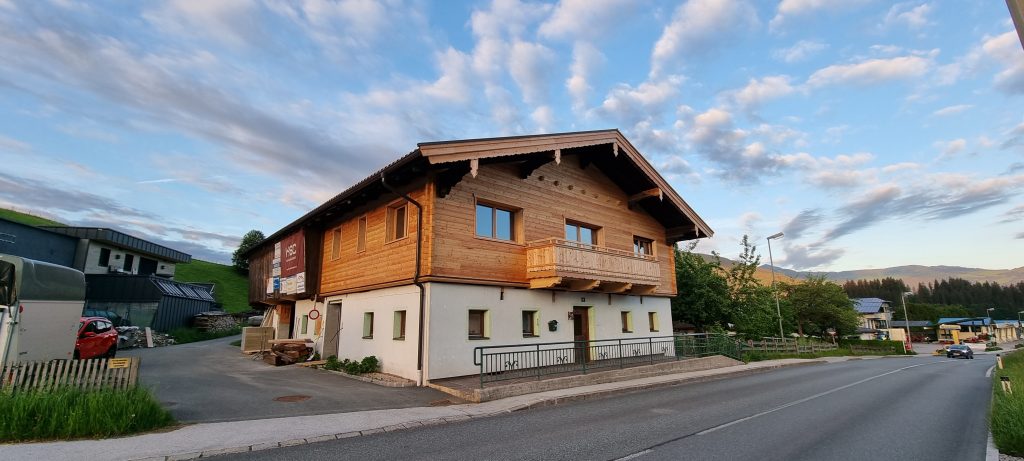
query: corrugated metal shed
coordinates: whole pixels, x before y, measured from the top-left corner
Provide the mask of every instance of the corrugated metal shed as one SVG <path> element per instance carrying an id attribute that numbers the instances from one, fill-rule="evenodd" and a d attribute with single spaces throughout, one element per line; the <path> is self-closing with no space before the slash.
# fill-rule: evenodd
<path id="1" fill-rule="evenodd" d="M 165 331 L 180 327 L 186 327 L 194 316 L 202 312 L 217 310 L 214 306 L 215 301 L 209 289 L 205 287 L 175 281 L 155 276 L 109 275 L 88 275 L 87 279 L 88 287 L 88 297 L 89 301 L 131 303 L 158 303 L 157 311 L 150 325 L 137 325 L 143 327 L 148 326 L 156 330 Z"/>
<path id="2" fill-rule="evenodd" d="M 955 324 L 967 326 L 974 326 L 989 325 L 992 323 L 991 318 L 985 318 L 979 317 L 975 318 L 966 318 L 940 318 L 936 324 Z"/>
<path id="3" fill-rule="evenodd" d="M 191 261 L 191 256 L 185 253 L 135 237 L 112 229 L 104 228 L 80 227 L 40 227 L 53 232 L 68 235 L 82 239 L 95 240 L 130 249 L 153 256 L 178 263 L 187 263 Z"/>
<path id="4" fill-rule="evenodd" d="M 858 313 L 865 314 L 869 314 L 882 312 L 883 307 L 888 307 L 890 301 L 883 300 L 879 298 L 854 298 L 853 300 L 855 309 Z"/>
<path id="5" fill-rule="evenodd" d="M 929 321 L 919 321 L 913 320 L 909 322 L 911 328 L 929 327 L 934 325 Z M 890 323 L 893 328 L 906 328 L 906 322 L 901 320 L 894 320 Z"/>

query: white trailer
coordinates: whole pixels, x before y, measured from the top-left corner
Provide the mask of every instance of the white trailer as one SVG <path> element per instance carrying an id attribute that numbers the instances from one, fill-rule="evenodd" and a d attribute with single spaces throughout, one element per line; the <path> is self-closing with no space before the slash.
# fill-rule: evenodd
<path id="1" fill-rule="evenodd" d="M 71 268 L 15 256 L 0 254 L 0 364 L 30 361 L 43 361 L 57 359 L 72 359 L 85 297 L 85 279 L 83 273 Z"/>

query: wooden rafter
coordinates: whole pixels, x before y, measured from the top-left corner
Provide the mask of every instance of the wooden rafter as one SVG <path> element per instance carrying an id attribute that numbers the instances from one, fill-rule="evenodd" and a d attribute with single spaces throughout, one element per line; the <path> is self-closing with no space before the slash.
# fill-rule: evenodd
<path id="1" fill-rule="evenodd" d="M 536 278 L 530 280 L 530 289 L 552 288 L 558 285 L 562 282 L 562 277 L 544 277 L 542 278 Z"/>
<path id="2" fill-rule="evenodd" d="M 600 291 L 608 293 L 623 293 L 631 289 L 632 285 L 631 283 L 619 282 L 603 282 L 600 286 Z"/>
<path id="3" fill-rule="evenodd" d="M 645 285 L 633 284 L 630 290 L 630 294 L 637 295 L 648 295 L 654 293 L 657 287 L 656 285 Z"/>
<path id="4" fill-rule="evenodd" d="M 436 196 L 439 198 L 444 198 L 450 193 L 451 189 L 461 181 L 464 176 L 470 172 L 470 165 L 468 161 L 458 163 L 454 166 L 439 173 L 436 177 Z"/>
<path id="5" fill-rule="evenodd" d="M 537 169 L 553 161 L 560 164 L 560 149 L 553 152 L 547 152 L 534 156 L 530 159 L 523 162 L 519 165 L 519 177 L 522 179 L 526 179 Z"/>
<path id="6" fill-rule="evenodd" d="M 602 283 L 598 280 L 577 279 L 568 280 L 567 287 L 568 291 L 590 291 L 598 287 Z"/>
<path id="7" fill-rule="evenodd" d="M 631 208 L 642 200 L 647 198 L 651 198 L 655 197 L 662 201 L 663 197 L 663 193 L 662 189 L 656 187 L 631 195 L 628 200 L 628 207 Z"/>

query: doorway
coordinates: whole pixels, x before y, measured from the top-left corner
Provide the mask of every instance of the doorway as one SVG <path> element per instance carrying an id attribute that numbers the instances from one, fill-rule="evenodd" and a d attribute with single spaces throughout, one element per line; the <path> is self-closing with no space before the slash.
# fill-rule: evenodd
<path id="1" fill-rule="evenodd" d="M 590 338 L 589 307 L 573 306 L 573 330 L 576 352 L 574 355 L 576 362 L 591 361 L 589 344 Z"/>

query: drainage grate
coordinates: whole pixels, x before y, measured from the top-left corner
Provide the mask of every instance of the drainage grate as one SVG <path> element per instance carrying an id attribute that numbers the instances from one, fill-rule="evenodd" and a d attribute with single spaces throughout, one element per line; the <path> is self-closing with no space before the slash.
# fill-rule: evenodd
<path id="1" fill-rule="evenodd" d="M 307 400 L 312 397 L 305 395 L 287 395 L 285 396 L 280 396 L 273 399 L 274 401 L 283 402 L 298 402 Z"/>

